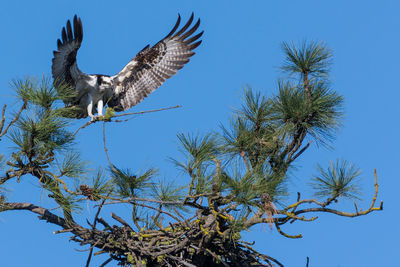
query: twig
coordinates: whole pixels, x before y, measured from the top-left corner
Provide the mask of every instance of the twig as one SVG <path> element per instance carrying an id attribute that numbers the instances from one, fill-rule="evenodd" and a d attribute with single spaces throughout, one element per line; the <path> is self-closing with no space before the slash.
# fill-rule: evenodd
<path id="1" fill-rule="evenodd" d="M 54 231 L 53 234 L 56 234 L 70 232 L 74 230 L 72 229 L 61 229 L 63 230 Z"/>
<path id="2" fill-rule="evenodd" d="M 280 229 L 279 225 L 275 220 L 275 225 L 278 232 L 282 235 L 288 238 L 294 238 L 292 239 L 302 238 L 302 234 L 294 235 L 289 235 L 285 233 Z"/>
<path id="3" fill-rule="evenodd" d="M 0 123 L 0 133 L 1 133 L 4 126 L 5 118 L 5 112 L 7 105 L 8 104 L 4 104 L 2 111 L 2 113 Z"/>
<path id="4" fill-rule="evenodd" d="M 357 214 L 358 214 L 358 208 L 356 202 L 354 202 L 354 206 Z"/>
<path id="5" fill-rule="evenodd" d="M 89 247 L 91 248 L 83 249 L 75 249 L 77 248 L 73 249 L 78 252 L 86 252 L 90 250 L 92 250 L 90 249 L 94 246 Z"/>
<path id="6" fill-rule="evenodd" d="M 1 178 L 0 181 L 0 185 L 5 183 L 6 182 L 10 179 L 16 177 L 14 176 L 18 176 L 15 172 L 12 174 L 8 174 L 10 173 L 6 172 L 6 177 Z"/>
<path id="7" fill-rule="evenodd" d="M 6 107 L 6 105 L 3 106 L 2 117 L 0 124 L 0 137 L 4 136 L 7 132 L 11 125 L 15 123 L 19 118 L 23 110 L 26 109 L 27 104 L 24 100 L 24 102 L 22 106 L 15 117 L 14 118 L 7 126 L 2 133 L 1 130 L 3 129 L 5 117 L 4 118 L 4 114 Z"/>
<path id="8" fill-rule="evenodd" d="M 132 201 L 137 202 L 137 201 L 144 202 L 155 203 L 159 203 L 165 205 L 184 205 L 183 201 L 166 201 L 155 199 L 144 198 L 134 197 L 128 198 L 127 200 L 123 200 L 119 198 L 113 197 L 108 197 L 108 199 L 112 200 L 116 200 L 111 202 L 106 203 L 106 205 L 112 204 L 127 203 L 131 203 Z"/>
<path id="9" fill-rule="evenodd" d="M 100 265 L 100 267 L 104 267 L 105 266 L 114 259 L 110 257 L 109 259 L 104 262 L 104 263 Z"/>
<path id="10" fill-rule="evenodd" d="M 173 209 L 177 215 L 181 218 L 183 223 L 185 223 L 186 226 L 189 226 L 188 221 L 189 220 L 185 219 L 183 215 L 179 213 L 179 211 L 175 208 L 177 207 L 173 207 Z"/>
<path id="11" fill-rule="evenodd" d="M 112 118 L 125 116 L 134 115 L 138 115 L 148 113 L 158 112 L 161 111 L 173 109 L 183 107 L 179 105 L 175 105 L 177 106 L 163 108 L 157 109 L 146 111 L 134 112 L 130 113 L 118 114 L 113 116 Z"/>
<path id="12" fill-rule="evenodd" d="M 133 231 L 133 230 L 129 224 L 124 220 L 115 214 L 113 213 L 111 213 L 111 217 L 122 224 L 123 225 L 127 227 L 131 230 Z"/>
<path id="13" fill-rule="evenodd" d="M 111 229 L 111 227 L 103 218 L 99 217 L 97 220 L 98 222 L 102 224 L 105 228 L 107 228 Z"/>
<path id="14" fill-rule="evenodd" d="M 244 244 L 252 246 L 255 244 L 255 241 L 250 242 L 242 241 L 244 240 L 240 240 L 237 242 Z"/>
<path id="15" fill-rule="evenodd" d="M 140 203 L 133 203 L 136 205 L 151 209 L 152 209 L 159 212 L 159 213 L 163 213 L 170 216 L 170 217 L 174 219 L 178 222 L 181 222 L 177 217 L 166 211 L 164 211 L 160 209 L 147 205 Z"/>
<path id="16" fill-rule="evenodd" d="M 251 169 L 250 165 L 246 156 L 245 151 L 241 151 L 240 154 L 240 155 L 243 159 L 244 163 L 245 163 L 247 171 L 249 172 Z"/>
<path id="17" fill-rule="evenodd" d="M 47 174 L 53 177 L 56 182 L 60 182 L 62 184 L 65 191 L 73 195 L 77 195 L 81 194 L 70 190 L 69 190 L 64 181 L 56 176 L 56 175 L 49 171 L 44 171 L 46 170 L 42 171 L 46 174 Z"/>
<path id="18" fill-rule="evenodd" d="M 271 261 L 275 263 L 281 267 L 284 267 L 284 265 L 277 260 L 267 255 L 263 254 L 261 254 L 259 253 L 249 246 L 243 244 L 242 246 L 249 250 L 253 253 L 259 257 L 263 258 L 264 260 L 266 259 L 267 261 Z"/>
<path id="19" fill-rule="evenodd" d="M 89 121 L 87 122 L 76 130 L 72 137 L 76 137 L 75 136 L 81 129 L 85 128 L 90 125 L 98 121 L 99 120 L 92 120 L 94 121 Z"/>
<path id="20" fill-rule="evenodd" d="M 178 262 L 183 265 L 189 267 L 196 267 L 196 265 L 191 264 L 185 261 L 184 260 L 174 256 L 170 255 L 167 256 L 167 257 Z M 179 265 L 178 265 L 176 266 L 181 266 Z"/>
<path id="21" fill-rule="evenodd" d="M 110 160 L 108 153 L 108 150 L 106 146 L 105 128 L 105 121 L 103 124 L 103 143 L 104 149 L 107 159 L 108 162 L 110 166 L 113 170 L 114 171 L 116 171 L 113 166 L 113 165 Z"/>
<path id="22" fill-rule="evenodd" d="M 278 210 L 276 213 L 279 214 L 283 214 L 292 219 L 290 223 L 292 223 L 296 220 L 304 221 L 308 222 L 313 221 L 317 219 L 319 218 L 317 217 L 312 217 L 308 219 L 303 216 L 304 217 L 300 217 L 296 216 L 293 212 L 287 212 L 283 211 L 283 212 Z"/>
<path id="23" fill-rule="evenodd" d="M 127 120 L 118 120 L 112 121 L 111 119 L 117 117 L 127 116 L 132 115 L 138 115 L 142 114 L 149 113 L 157 112 L 172 109 L 178 108 L 182 107 L 180 105 L 176 105 L 176 106 L 164 108 L 157 109 L 145 111 L 136 112 L 120 114 L 114 115 L 110 120 L 102 120 L 98 118 L 92 121 L 89 121 L 87 122 L 77 129 L 73 135 L 73 137 L 82 129 L 98 121 L 111 122 L 122 122 Z"/>
<path id="24" fill-rule="evenodd" d="M 93 231 L 96 228 L 97 220 L 100 212 L 104 204 L 107 199 L 108 196 L 110 195 L 111 191 L 107 194 L 107 197 L 103 199 L 99 207 L 95 216 L 94 221 L 92 227 Z M 86 266 L 87 267 L 89 267 L 93 251 L 94 245 L 92 245 L 90 249 L 90 250 L 87 261 Z"/>
<path id="25" fill-rule="evenodd" d="M 153 254 L 155 255 L 153 256 L 157 257 L 161 255 L 167 254 L 173 251 L 178 251 L 182 248 L 186 246 L 186 245 L 189 241 L 188 237 L 187 239 L 186 237 L 184 240 L 175 246 L 172 247 L 164 250 L 162 250 Z"/>
<path id="26" fill-rule="evenodd" d="M 311 145 L 312 141 L 311 141 L 305 146 L 295 155 L 294 156 L 291 160 L 290 158 L 290 162 L 292 162 L 298 157 Z"/>

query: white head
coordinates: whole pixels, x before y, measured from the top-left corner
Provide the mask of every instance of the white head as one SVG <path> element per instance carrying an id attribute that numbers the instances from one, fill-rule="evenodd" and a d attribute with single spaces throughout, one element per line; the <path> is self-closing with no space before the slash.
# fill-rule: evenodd
<path id="1" fill-rule="evenodd" d="M 111 89 L 113 84 L 111 77 L 103 75 L 97 75 L 97 85 L 100 92 L 104 92 L 108 89 Z"/>

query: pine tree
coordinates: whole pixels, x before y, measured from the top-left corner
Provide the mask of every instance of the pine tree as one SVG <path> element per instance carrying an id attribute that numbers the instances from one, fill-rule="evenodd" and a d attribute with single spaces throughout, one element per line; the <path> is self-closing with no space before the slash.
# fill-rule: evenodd
<path id="1" fill-rule="evenodd" d="M 282 43 L 285 58 L 282 70 L 288 77 L 277 81 L 277 94 L 269 98 L 261 92 L 248 88 L 244 90 L 242 106 L 235 111 L 229 126 L 222 126 L 220 131 L 201 135 L 182 133 L 177 135 L 185 161 L 173 158 L 171 162 L 191 179 L 187 186 L 177 186 L 169 181 L 157 180 L 157 170 L 151 169 L 138 173 L 122 168 L 108 160 L 110 165 L 94 173 L 89 170 L 78 152 L 70 149 L 81 129 L 95 123 L 106 123 L 117 120 L 118 116 L 109 108 L 104 119 L 84 124 L 76 133 L 71 131 L 70 122 L 75 110 L 62 108 L 62 101 L 74 97 L 73 89 L 60 85 L 56 87 L 46 78 L 40 83 L 29 80 L 14 82 L 15 90 L 22 103 L 20 108 L 6 125 L 6 104 L 0 122 L 0 137 L 7 136 L 14 145 L 14 151 L 9 155 L 0 155 L 0 166 L 5 173 L 0 179 L 0 211 L 26 210 L 40 215 L 41 219 L 61 227 L 57 233 L 71 233 L 71 240 L 90 247 L 90 251 L 86 266 L 90 264 L 92 254 L 108 253 L 109 259 L 102 266 L 113 260 L 124 266 L 284 266 L 279 260 L 256 251 L 252 245 L 242 240 L 241 233 L 258 224 L 267 224 L 287 238 L 300 238 L 302 234 L 290 235 L 281 230 L 286 223 L 299 221 L 310 222 L 317 220 L 315 214 L 322 212 L 349 217 L 361 216 L 383 208 L 383 203 L 375 207 L 378 191 L 377 177 L 375 172 L 375 193 L 370 207 L 362 211 L 346 212 L 334 209 L 330 205 L 343 199 L 359 200 L 359 187 L 357 183 L 361 171 L 348 161 L 331 162 L 327 168 L 318 165 L 318 173 L 309 181 L 316 198 L 303 199 L 299 192 L 295 204 L 284 205 L 282 199 L 293 192 L 288 191 L 286 185 L 291 178 L 289 174 L 294 162 L 309 148 L 312 142 L 330 146 L 336 131 L 341 125 L 343 97 L 330 87 L 329 74 L 332 54 L 325 44 L 318 42 L 304 42 L 299 46 L 294 43 Z M 58 215 L 49 209 L 30 203 L 8 202 L 5 193 L 8 181 L 23 179 L 27 176 L 35 177 L 39 185 L 46 190 L 62 212 Z M 102 208 L 107 204 L 131 206 L 130 218 L 128 222 L 112 212 L 115 225 L 100 216 Z M 76 218 L 83 215 L 77 212 L 86 200 L 97 204 L 97 211 L 94 217 L 87 221 L 88 226 L 78 224 Z M 92 181 L 80 180 L 84 176 L 93 176 Z M 107 149 L 104 143 L 105 154 L 108 158 Z"/>

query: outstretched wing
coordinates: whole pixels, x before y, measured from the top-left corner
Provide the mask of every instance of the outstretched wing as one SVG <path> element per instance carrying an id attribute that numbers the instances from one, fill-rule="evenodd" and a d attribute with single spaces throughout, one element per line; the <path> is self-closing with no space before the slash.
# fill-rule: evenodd
<path id="1" fill-rule="evenodd" d="M 185 25 L 177 32 L 181 19 L 179 14 L 176 24 L 167 36 L 152 47 L 147 46 L 141 51 L 116 75 L 112 77 L 113 81 L 113 94 L 108 101 L 108 105 L 118 111 L 127 109 L 136 105 L 161 85 L 164 81 L 172 76 L 188 62 L 191 56 L 195 54 L 193 50 L 200 45 L 201 41 L 197 40 L 202 36 L 203 31 L 193 36 L 192 34 L 197 30 L 200 24 L 200 18 L 191 29 L 190 27 L 193 21 L 193 13 Z"/>
<path id="2" fill-rule="evenodd" d="M 80 48 L 83 37 L 83 31 L 81 19 L 75 15 L 73 21 L 73 30 L 72 32 L 71 22 L 68 20 L 65 28 L 64 26 L 61 33 L 62 37 L 62 42 L 59 38 L 57 41 L 57 51 L 53 51 L 54 56 L 52 60 L 52 74 L 55 82 L 67 84 L 73 87 L 75 87 L 79 77 L 88 75 L 81 72 L 78 67 L 76 61 L 76 57 L 78 49 Z"/>

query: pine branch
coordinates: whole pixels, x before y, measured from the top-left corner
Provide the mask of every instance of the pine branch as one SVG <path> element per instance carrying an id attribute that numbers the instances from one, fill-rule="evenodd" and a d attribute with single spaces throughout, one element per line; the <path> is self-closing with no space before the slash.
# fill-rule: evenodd
<path id="1" fill-rule="evenodd" d="M 0 212 L 6 211 L 19 210 L 27 210 L 37 214 L 40 215 L 39 219 L 44 220 L 45 220 L 50 223 L 57 225 L 65 229 L 70 229 L 69 224 L 66 223 L 65 219 L 56 215 L 52 213 L 47 209 L 40 207 L 30 203 L 8 202 L 4 202 L 0 203 Z"/>

